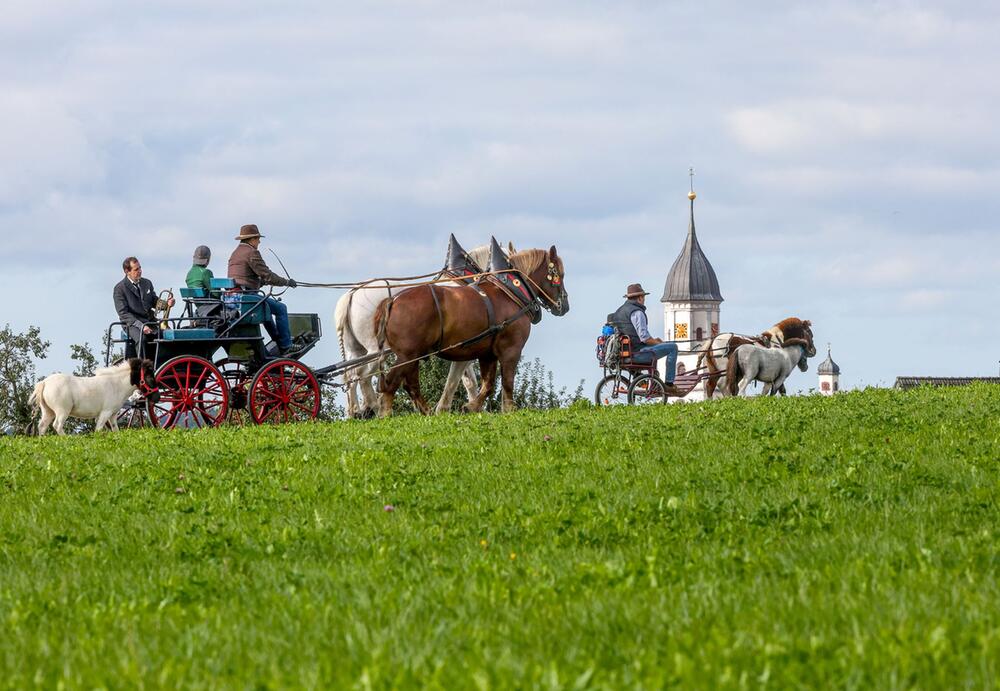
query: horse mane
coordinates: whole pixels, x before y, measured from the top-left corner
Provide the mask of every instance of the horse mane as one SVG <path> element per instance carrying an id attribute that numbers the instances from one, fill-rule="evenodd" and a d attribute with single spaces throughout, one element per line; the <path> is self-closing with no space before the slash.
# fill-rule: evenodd
<path id="1" fill-rule="evenodd" d="M 537 248 L 522 250 L 510 255 L 508 259 L 513 267 L 525 275 L 529 275 L 539 268 L 548 258 L 548 251 Z M 559 272 L 563 274 L 563 267 L 561 258 L 557 258 Z"/>
<path id="2" fill-rule="evenodd" d="M 786 343 L 789 338 L 805 338 L 806 331 L 811 325 L 810 320 L 805 320 L 795 317 L 789 317 L 777 323 L 772 330 L 779 330 L 784 335 Z"/>
<path id="3" fill-rule="evenodd" d="M 105 376 L 115 374 L 119 374 L 123 370 L 130 367 L 130 360 L 126 360 L 118 364 L 107 367 L 95 369 L 94 376 Z"/>

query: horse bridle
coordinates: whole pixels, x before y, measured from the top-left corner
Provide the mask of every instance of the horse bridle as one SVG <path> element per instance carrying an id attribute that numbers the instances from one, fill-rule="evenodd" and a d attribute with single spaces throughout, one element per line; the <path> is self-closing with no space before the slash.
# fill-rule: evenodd
<path id="1" fill-rule="evenodd" d="M 558 299 L 554 299 L 545 291 L 527 274 L 520 272 L 523 278 L 535 288 L 535 293 L 544 297 L 552 306 L 542 305 L 551 311 L 552 309 L 561 310 L 562 306 L 562 297 L 564 293 L 562 286 L 562 278 L 555 263 L 550 260 L 548 262 L 546 279 L 559 295 Z"/>

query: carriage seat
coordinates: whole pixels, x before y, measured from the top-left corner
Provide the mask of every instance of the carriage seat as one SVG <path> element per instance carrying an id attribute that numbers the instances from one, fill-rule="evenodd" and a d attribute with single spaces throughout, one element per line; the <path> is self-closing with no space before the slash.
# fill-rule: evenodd
<path id="1" fill-rule="evenodd" d="M 654 353 L 650 351 L 633 351 L 630 357 L 623 358 L 623 364 L 648 367 L 654 364 L 656 360 Z"/>
<path id="2" fill-rule="evenodd" d="M 161 332 L 163 340 L 171 341 L 202 340 L 210 340 L 216 337 L 215 330 L 210 328 L 179 328 L 175 329 L 166 329 Z"/>

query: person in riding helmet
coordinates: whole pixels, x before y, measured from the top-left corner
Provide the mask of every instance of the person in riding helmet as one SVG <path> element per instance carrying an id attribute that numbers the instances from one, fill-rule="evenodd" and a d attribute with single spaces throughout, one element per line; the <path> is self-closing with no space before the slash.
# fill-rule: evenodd
<path id="1" fill-rule="evenodd" d="M 625 293 L 626 302 L 613 313 L 608 315 L 608 322 L 622 334 L 629 337 L 634 352 L 651 353 L 655 361 L 662 357 L 666 356 L 664 379 L 667 394 L 671 396 L 683 396 L 673 383 L 675 377 L 678 348 L 674 342 L 667 342 L 651 335 L 648 329 L 648 320 L 646 315 L 645 296 L 649 294 L 638 283 L 629 285 Z"/>
<path id="2" fill-rule="evenodd" d="M 211 258 L 211 250 L 206 246 L 198 246 L 194 252 L 192 266 L 187 275 L 185 280 L 187 288 L 199 288 L 203 289 L 207 292 L 211 290 L 211 280 L 214 276 L 212 271 L 207 268 Z"/>

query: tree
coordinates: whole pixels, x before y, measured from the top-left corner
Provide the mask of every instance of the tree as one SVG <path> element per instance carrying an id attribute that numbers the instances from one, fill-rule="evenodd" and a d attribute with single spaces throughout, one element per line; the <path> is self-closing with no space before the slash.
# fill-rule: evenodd
<path id="1" fill-rule="evenodd" d="M 73 373 L 75 376 L 86 377 L 93 376 L 98 366 L 98 359 L 91 349 L 88 342 L 84 342 L 82 345 L 74 344 L 70 346 L 71 359 L 78 361 L 79 363 Z"/>
<path id="2" fill-rule="evenodd" d="M 33 423 L 34 411 L 28 403 L 36 382 L 35 359 L 45 359 L 51 342 L 41 340 L 39 327 L 30 326 L 26 333 L 15 333 L 7 323 L 0 333 L 0 429 L 9 429 L 19 433 L 30 433 Z"/>

